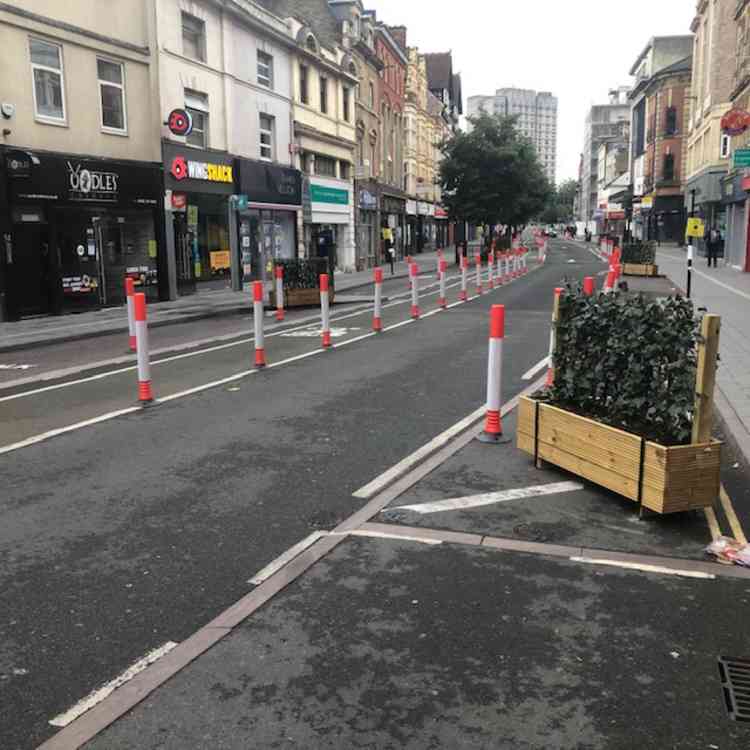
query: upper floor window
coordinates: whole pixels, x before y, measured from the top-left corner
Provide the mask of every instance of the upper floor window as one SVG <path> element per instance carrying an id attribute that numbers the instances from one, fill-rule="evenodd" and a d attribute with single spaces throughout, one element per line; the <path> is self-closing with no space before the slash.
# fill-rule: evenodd
<path id="1" fill-rule="evenodd" d="M 343 89 L 343 119 L 347 122 L 351 122 L 351 91 L 346 85 Z"/>
<path id="2" fill-rule="evenodd" d="M 35 113 L 38 118 L 60 122 L 64 122 L 66 118 L 64 100 L 64 77 L 62 57 L 62 50 L 60 46 L 37 39 L 30 38 L 30 55 L 33 79 L 33 86 Z"/>
<path id="3" fill-rule="evenodd" d="M 325 114 L 328 112 L 328 80 L 325 76 L 320 76 L 320 111 Z"/>
<path id="4" fill-rule="evenodd" d="M 666 181 L 670 181 L 674 180 L 675 176 L 675 162 L 674 155 L 670 153 L 665 154 L 663 164 L 663 179 Z"/>
<path id="5" fill-rule="evenodd" d="M 206 58 L 206 37 L 205 22 L 185 12 L 182 12 L 182 27 L 183 55 L 205 62 Z"/>
<path id="6" fill-rule="evenodd" d="M 258 84 L 269 88 L 273 88 L 273 57 L 269 54 L 259 50 L 257 54 L 257 80 Z"/>
<path id="7" fill-rule="evenodd" d="M 304 104 L 309 104 L 309 72 L 308 67 L 304 65 L 300 65 L 299 71 L 300 81 L 300 101 Z"/>
<path id="8" fill-rule="evenodd" d="M 677 109 L 673 106 L 669 106 L 666 110 L 665 135 L 673 135 L 677 133 Z"/>
<path id="9" fill-rule="evenodd" d="M 124 133 L 127 129 L 123 64 L 97 58 L 97 70 L 101 107 L 101 123 L 103 129 Z"/>
<path id="10" fill-rule="evenodd" d="M 369 107 L 373 110 L 375 103 L 375 92 L 373 82 L 369 82 L 369 100 L 368 98 Z"/>
<path id="11" fill-rule="evenodd" d="M 274 118 L 265 114 L 260 114 L 260 158 L 263 160 L 272 161 L 274 157 Z"/>
<path id="12" fill-rule="evenodd" d="M 323 176 L 336 177 L 336 159 L 320 155 L 316 155 L 315 160 L 315 174 Z"/>
<path id="13" fill-rule="evenodd" d="M 192 117 L 193 125 L 192 131 L 186 138 L 186 144 L 201 148 L 207 148 L 209 144 L 209 119 L 208 96 L 205 94 L 185 89 L 185 107 Z"/>

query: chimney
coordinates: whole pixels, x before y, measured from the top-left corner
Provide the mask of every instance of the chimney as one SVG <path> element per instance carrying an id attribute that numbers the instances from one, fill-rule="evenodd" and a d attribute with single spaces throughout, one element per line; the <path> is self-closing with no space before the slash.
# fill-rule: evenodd
<path id="1" fill-rule="evenodd" d="M 405 26 L 401 25 L 402 26 L 388 26 L 388 31 L 405 53 L 407 49 L 407 30 Z"/>

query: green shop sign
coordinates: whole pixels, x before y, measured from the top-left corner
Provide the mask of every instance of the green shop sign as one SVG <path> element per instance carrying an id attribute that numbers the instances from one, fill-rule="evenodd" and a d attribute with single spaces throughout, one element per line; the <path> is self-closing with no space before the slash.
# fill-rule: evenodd
<path id="1" fill-rule="evenodd" d="M 737 149 L 734 153 L 734 168 L 745 168 L 750 167 L 750 149 Z"/>
<path id="2" fill-rule="evenodd" d="M 311 202 L 334 204 L 341 205 L 348 205 L 349 201 L 349 192 L 346 190 L 311 184 L 310 189 Z"/>

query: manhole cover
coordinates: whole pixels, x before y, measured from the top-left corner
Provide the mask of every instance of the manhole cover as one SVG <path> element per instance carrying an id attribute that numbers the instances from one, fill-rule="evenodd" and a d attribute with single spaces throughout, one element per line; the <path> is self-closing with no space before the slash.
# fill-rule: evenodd
<path id="1" fill-rule="evenodd" d="M 731 718 L 736 721 L 750 722 L 750 660 L 720 657 L 719 666 L 726 707 Z"/>
<path id="2" fill-rule="evenodd" d="M 541 527 L 531 524 L 521 524 L 514 527 L 514 534 L 522 540 L 536 542 L 545 542 L 549 540 L 549 533 Z"/>

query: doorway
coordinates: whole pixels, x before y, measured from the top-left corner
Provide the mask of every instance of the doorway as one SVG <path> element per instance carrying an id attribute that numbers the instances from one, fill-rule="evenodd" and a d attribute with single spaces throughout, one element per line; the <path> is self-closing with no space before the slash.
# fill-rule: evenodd
<path id="1" fill-rule="evenodd" d="M 45 223 L 19 223 L 14 226 L 13 239 L 13 262 L 8 267 L 8 289 L 10 293 L 10 307 L 14 318 L 49 314 L 56 311 L 56 289 L 59 282 L 59 277 L 53 251 L 50 247 L 49 226 Z"/>

